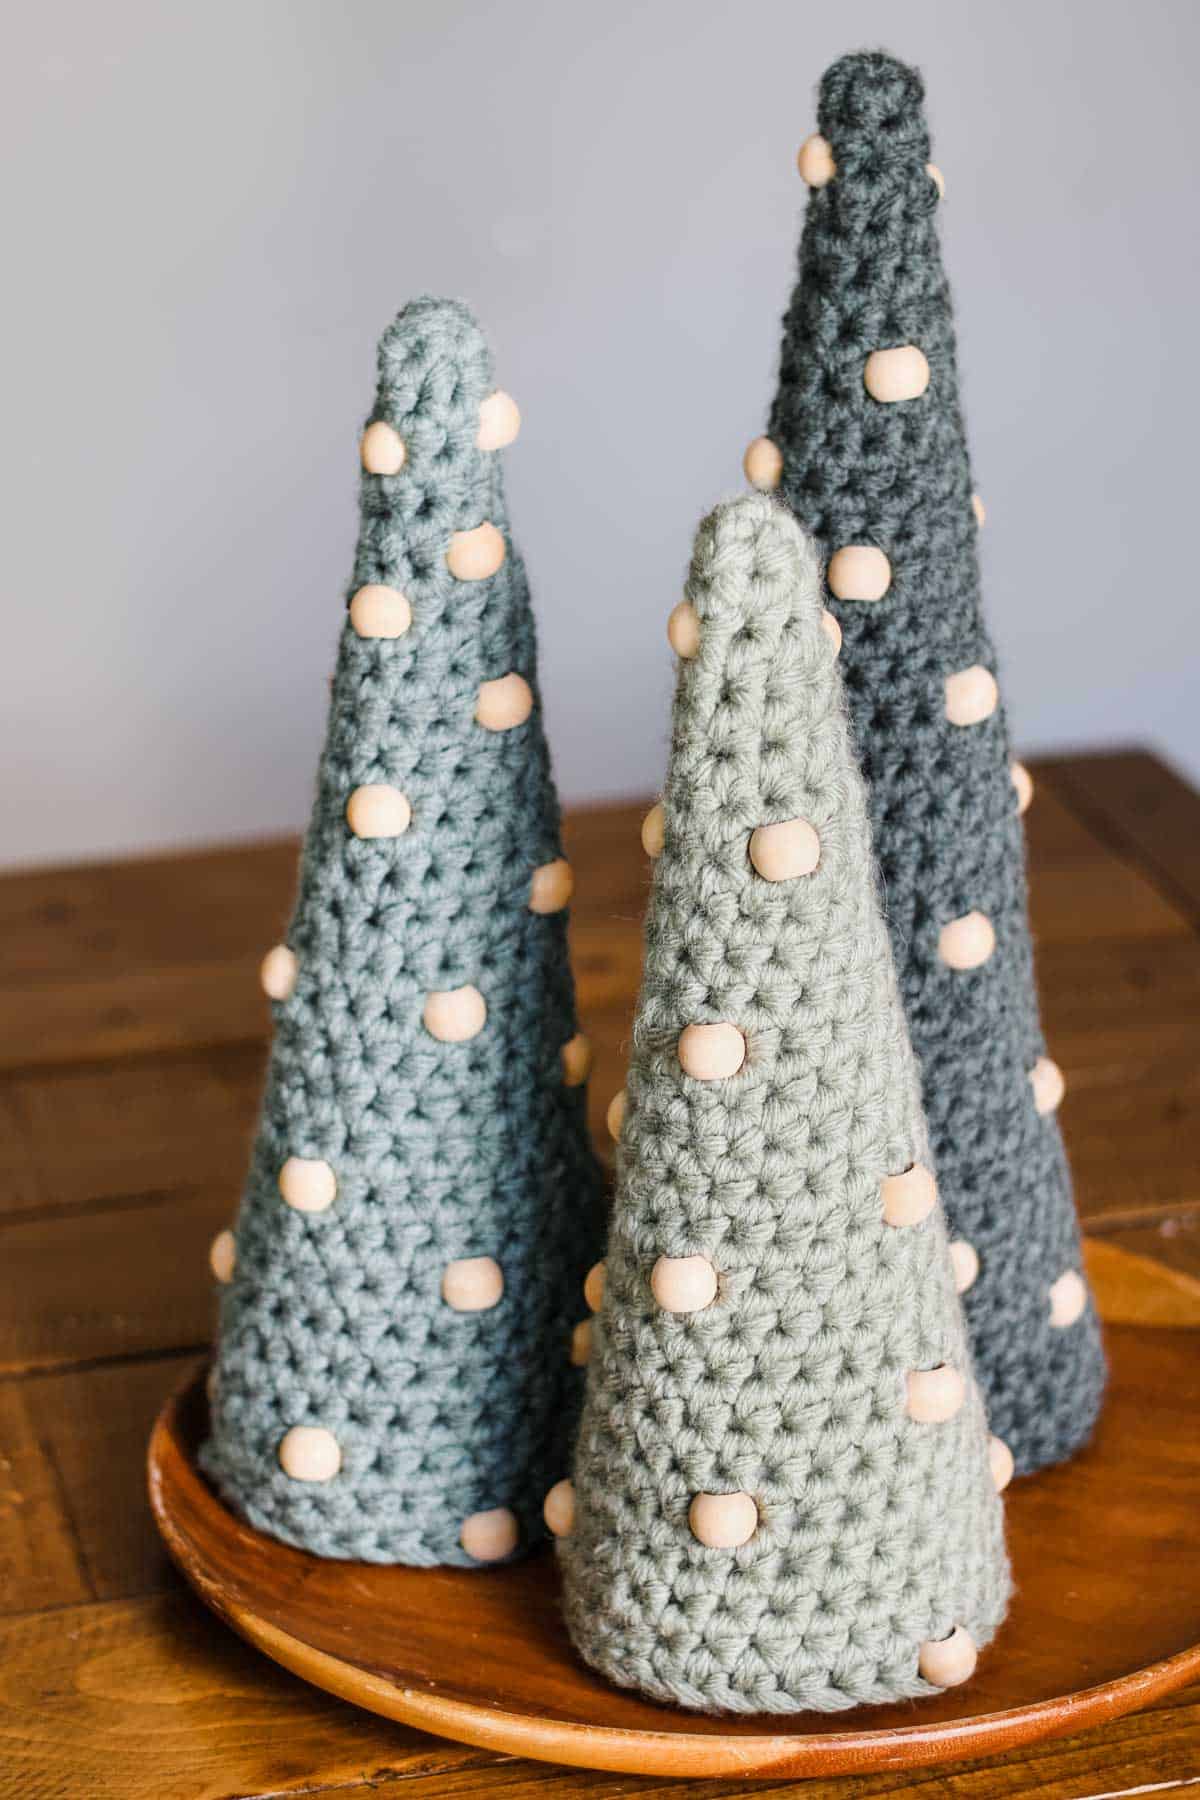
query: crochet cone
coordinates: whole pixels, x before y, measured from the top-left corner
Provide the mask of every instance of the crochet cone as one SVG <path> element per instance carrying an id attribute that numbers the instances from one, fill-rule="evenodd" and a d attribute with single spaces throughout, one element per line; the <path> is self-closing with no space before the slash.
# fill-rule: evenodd
<path id="1" fill-rule="evenodd" d="M 972 1374 L 910 1050 L 873 872 L 865 794 L 852 751 L 815 553 L 789 513 L 756 494 L 722 505 L 700 528 L 684 605 L 672 618 L 672 640 L 683 647 L 618 1161 L 618 1185 L 571 1491 L 553 1493 L 570 1633 L 583 1656 L 611 1680 L 691 1708 L 785 1712 L 923 1695 L 966 1678 L 1004 1613 L 1008 1587 L 1001 1512 L 984 1414 Z"/>
<path id="2" fill-rule="evenodd" d="M 253 1525 L 320 1555 L 380 1562 L 478 1564 L 513 1556 L 543 1535 L 541 1497 L 567 1453 L 581 1382 L 569 1351 L 600 1229 L 600 1173 L 586 1138 L 583 1085 L 589 1053 L 575 1021 L 564 912 L 571 888 L 538 701 L 534 631 L 525 572 L 510 538 L 498 452 L 519 423 L 514 402 L 495 389 L 490 354 L 470 314 L 460 304 L 426 298 L 407 306 L 380 341 L 376 404 L 362 441 L 361 527 L 313 812 L 288 939 L 262 965 L 276 1020 L 263 1108 L 240 1215 L 213 1247 L 213 1270 L 223 1285 L 207 1471 Z"/>
<path id="3" fill-rule="evenodd" d="M 844 634 L 842 663 L 858 750 L 868 779 L 872 822 L 891 930 L 972 1340 L 993 1429 L 1006 1441 L 1021 1471 L 1064 1458 L 1086 1440 L 1097 1416 L 1105 1374 L 1097 1318 L 1085 1286 L 1071 1184 L 1055 1110 L 1064 1084 L 1042 1038 L 1034 980 L 1021 817 L 1032 791 L 1028 774 L 1013 758 L 981 607 L 977 542 L 984 511 L 973 487 L 958 392 L 953 315 L 937 237 L 944 179 L 931 161 L 920 76 L 881 52 L 850 55 L 829 69 L 820 87 L 819 133 L 802 147 L 799 168 L 811 185 L 800 255 L 800 279 L 785 320 L 779 382 L 766 438 L 746 453 L 750 479 L 779 489 L 826 556 L 828 602 Z"/>

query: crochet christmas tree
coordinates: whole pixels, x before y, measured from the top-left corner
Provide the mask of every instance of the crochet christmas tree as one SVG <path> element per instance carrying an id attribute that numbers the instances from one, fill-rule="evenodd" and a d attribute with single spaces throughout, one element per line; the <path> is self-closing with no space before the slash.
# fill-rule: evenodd
<path id="1" fill-rule="evenodd" d="M 559 1534 L 568 1624 L 581 1655 L 615 1682 L 698 1709 L 778 1712 L 917 1696 L 966 1678 L 1004 1613 L 1008 1582 L 998 1489 L 1010 1471 L 1002 1445 L 991 1445 L 970 1365 L 903 1014 L 873 872 L 865 793 L 851 747 L 836 661 L 837 630 L 822 609 L 815 552 L 785 508 L 757 494 L 724 504 L 700 527 L 685 600 L 669 628 L 681 658 L 652 892 L 618 1157 L 617 1192 L 593 1341 L 574 1477 L 552 1491 L 546 1513 Z"/>
<path id="2" fill-rule="evenodd" d="M 260 1124 L 238 1222 L 215 1241 L 211 1262 L 223 1289 L 207 1468 L 227 1498 L 260 1529 L 325 1556 L 417 1564 L 494 1562 L 542 1535 L 541 1496 L 568 1452 L 582 1372 L 569 1360 L 586 1271 L 599 1253 L 601 1177 L 586 1136 L 584 1088 L 590 1051 L 575 1022 L 564 913 L 571 891 L 538 699 L 534 631 L 525 571 L 510 539 L 498 449 L 515 437 L 520 416 L 494 384 L 489 350 L 468 311 L 456 302 L 423 298 L 406 307 L 379 342 L 377 403 L 362 440 L 361 527 L 315 800 L 288 939 L 265 958 L 262 981 L 275 1003 L 275 1033 Z"/>
<path id="3" fill-rule="evenodd" d="M 811 189 L 800 254 L 800 279 L 785 320 L 779 382 L 766 437 L 750 445 L 745 470 L 757 487 L 778 488 L 826 555 L 829 602 L 845 634 L 843 669 L 858 752 L 869 783 L 872 824 L 898 966 L 974 1353 L 992 1424 L 1025 1471 L 1066 1456 L 1089 1436 L 1105 1379 L 1097 1320 L 1084 1283 L 1071 1185 L 1056 1113 L 1064 1083 L 1041 1038 L 1028 924 L 1022 824 L 1032 789 L 1027 771 L 1013 760 L 981 606 L 977 540 L 984 510 L 973 488 L 959 399 L 952 309 L 937 238 L 943 178 L 931 161 L 920 76 L 883 53 L 860 53 L 836 62 L 820 84 L 819 132 L 801 147 L 800 169 Z"/>

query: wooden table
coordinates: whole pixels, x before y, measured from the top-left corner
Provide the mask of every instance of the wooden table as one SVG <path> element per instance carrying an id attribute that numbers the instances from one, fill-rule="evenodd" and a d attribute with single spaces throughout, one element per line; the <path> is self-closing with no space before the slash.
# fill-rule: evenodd
<path id="1" fill-rule="evenodd" d="M 567 1771 L 450 1744 L 357 1712 L 274 1668 L 229 1633 L 181 1586 L 154 1534 L 142 1488 L 144 1444 L 158 1403 L 200 1360 L 212 1323 L 206 1247 L 234 1209 L 255 1114 L 268 1020 L 255 975 L 264 947 L 279 939 L 290 902 L 296 846 L 287 842 L 9 876 L 0 881 L 0 1063 L 0 1796 L 117 1800 L 217 1800 L 218 1796 L 305 1795 L 360 1800 L 380 1789 L 431 1800 L 468 1793 L 641 1795 L 677 1788 L 704 1796 L 738 1792 L 737 1782 L 685 1784 Z M 1134 1293 L 1149 1261 L 1168 1272 L 1186 1310 L 1200 1299 L 1200 796 L 1152 757 L 1134 751 L 1035 764 L 1036 798 L 1028 816 L 1035 928 L 1048 1041 L 1068 1080 L 1064 1120 L 1086 1226 L 1111 1285 Z M 1001 1758 L 913 1775 L 764 1786 L 818 1800 L 879 1794 L 1079 1800 L 1200 1788 L 1200 1687 L 1096 1731 Z M 590 1104 L 599 1142 L 606 1100 L 619 1085 L 638 974 L 646 866 L 637 843 L 642 806 L 579 812 L 568 821 L 568 848 L 579 879 L 572 934 L 583 1021 L 598 1050 Z"/>

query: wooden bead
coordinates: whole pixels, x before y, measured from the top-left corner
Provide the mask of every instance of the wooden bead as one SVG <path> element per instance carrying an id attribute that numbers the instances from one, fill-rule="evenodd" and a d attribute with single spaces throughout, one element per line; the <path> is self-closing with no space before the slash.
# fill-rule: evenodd
<path id="1" fill-rule="evenodd" d="M 653 859 L 658 857 L 662 852 L 665 839 L 665 814 L 663 804 L 659 801 L 650 810 L 644 818 L 641 828 L 641 843 L 646 854 Z"/>
<path id="2" fill-rule="evenodd" d="M 873 351 L 868 357 L 864 369 L 864 380 L 868 393 L 878 402 L 888 404 L 906 401 L 921 397 L 928 387 L 931 371 L 925 355 L 916 345 Z"/>
<path id="3" fill-rule="evenodd" d="M 506 1558 L 517 1549 L 519 1541 L 519 1526 L 515 1515 L 509 1508 L 500 1507 L 471 1514 L 462 1524 L 459 1535 L 460 1544 L 466 1553 L 478 1562 L 495 1562 Z"/>
<path id="4" fill-rule="evenodd" d="M 1007 1444 L 999 1436 L 992 1435 L 989 1440 L 988 1452 L 990 1468 L 995 1489 L 998 1493 L 1004 1491 L 1011 1481 L 1014 1471 L 1014 1457 Z"/>
<path id="5" fill-rule="evenodd" d="M 216 1404 L 219 1390 L 219 1377 L 217 1364 L 214 1362 L 209 1368 L 205 1380 L 205 1391 L 211 1409 Z"/>
<path id="6" fill-rule="evenodd" d="M 901 1173 L 886 1177 L 881 1184 L 881 1197 L 884 1222 L 891 1226 L 898 1228 L 916 1225 L 926 1218 L 933 1209 L 937 1200 L 937 1186 L 931 1171 L 918 1162 Z"/>
<path id="7" fill-rule="evenodd" d="M 942 1640 L 929 1640 L 921 1644 L 918 1661 L 919 1671 L 925 1680 L 938 1687 L 951 1687 L 966 1681 L 974 1672 L 977 1662 L 977 1651 L 972 1636 L 961 1626 L 956 1626 L 950 1636 Z"/>
<path id="8" fill-rule="evenodd" d="M 284 1473 L 294 1480 L 310 1482 L 326 1482 L 339 1473 L 342 1463 L 341 1449 L 330 1430 L 316 1426 L 294 1426 L 286 1433 L 279 1445 L 278 1458 Z"/>
<path id="9" fill-rule="evenodd" d="M 737 1074 L 745 1061 L 747 1046 L 743 1033 L 732 1023 L 723 1022 L 714 1024 L 693 1024 L 686 1027 L 679 1037 L 678 1058 L 684 1073 L 697 1080 L 706 1081 L 725 1079 Z"/>
<path id="10" fill-rule="evenodd" d="M 783 460 L 781 451 L 769 437 L 761 436 L 749 443 L 743 458 L 743 470 L 750 484 L 761 491 L 772 491 L 778 487 L 782 478 Z"/>
<path id="11" fill-rule="evenodd" d="M 564 1537 L 570 1534 L 574 1524 L 575 1506 L 575 1495 L 573 1483 L 570 1479 L 562 1479 L 553 1485 L 546 1494 L 543 1506 L 543 1516 L 546 1526 L 555 1537 Z"/>
<path id="12" fill-rule="evenodd" d="M 402 592 L 382 584 L 367 584 L 357 590 L 350 603 L 350 621 L 357 635 L 365 639 L 395 639 L 407 633 L 411 626 L 412 610 L 410 602 Z"/>
<path id="13" fill-rule="evenodd" d="M 667 630 L 668 640 L 672 648 L 682 659 L 689 660 L 697 655 L 700 644 L 700 623 L 698 614 L 690 601 L 683 599 L 675 606 L 669 616 Z"/>
<path id="14" fill-rule="evenodd" d="M 947 1363 L 931 1369 L 910 1371 L 907 1377 L 906 1409 L 910 1417 L 917 1423 L 944 1423 L 956 1414 L 964 1403 L 966 1391 L 964 1379 L 957 1369 Z"/>
<path id="15" fill-rule="evenodd" d="M 533 708 L 533 693 L 526 679 L 513 671 L 505 676 L 482 683 L 478 693 L 475 711 L 476 722 L 486 729 L 499 732 L 516 728 L 528 720 Z"/>
<path id="16" fill-rule="evenodd" d="M 480 404 L 476 447 L 482 451 L 492 451 L 506 447 L 518 438 L 521 422 L 520 411 L 513 397 L 503 390 L 496 390 Z"/>
<path id="17" fill-rule="evenodd" d="M 222 1284 L 228 1284 L 232 1279 L 236 1264 L 236 1242 L 233 1231 L 227 1228 L 220 1231 L 213 1240 L 209 1252 L 209 1262 L 212 1273 L 216 1280 Z"/>
<path id="18" fill-rule="evenodd" d="M 574 889 L 574 876 L 569 862 L 562 857 L 534 869 L 531 880 L 528 904 L 533 914 L 548 915 L 564 909 L 571 899 Z"/>
<path id="19" fill-rule="evenodd" d="M 442 1276 L 441 1287 L 442 1299 L 454 1310 L 460 1312 L 477 1312 L 491 1309 L 500 1302 L 504 1287 L 504 1276 L 499 1264 L 491 1257 L 482 1256 L 455 1260 L 448 1264 Z"/>
<path id="20" fill-rule="evenodd" d="M 563 1046 L 561 1054 L 564 1084 L 569 1087 L 580 1086 L 586 1081 L 592 1067 L 593 1053 L 590 1041 L 583 1033 L 577 1033 Z"/>
<path id="21" fill-rule="evenodd" d="M 476 986 L 468 984 L 456 989 L 430 992 L 426 997 L 423 1010 L 423 1022 L 430 1035 L 442 1042 L 457 1043 L 472 1039 L 482 1031 L 487 1017 L 486 1002 Z"/>
<path id="22" fill-rule="evenodd" d="M 278 1176 L 278 1186 L 282 1199 L 293 1209 L 307 1213 L 322 1212 L 332 1205 L 337 1191 L 336 1177 L 330 1165 L 322 1159 L 309 1159 L 292 1156 L 285 1161 Z"/>
<path id="23" fill-rule="evenodd" d="M 386 784 L 369 784 L 355 789 L 348 799 L 346 810 L 347 823 L 352 833 L 360 839 L 382 839 L 400 837 L 407 831 L 411 822 L 411 806 L 406 796 L 396 788 Z"/>
<path id="24" fill-rule="evenodd" d="M 689 1507 L 689 1525 L 693 1534 L 701 1544 L 714 1549 L 736 1548 L 748 1542 L 756 1533 L 759 1522 L 758 1506 L 752 1496 L 744 1491 L 724 1494 L 701 1493 L 694 1496 Z"/>
<path id="25" fill-rule="evenodd" d="M 978 492 L 973 492 L 971 496 L 971 504 L 978 527 L 982 529 L 986 522 L 987 510 L 981 496 Z"/>
<path id="26" fill-rule="evenodd" d="M 814 132 L 803 142 L 797 154 L 797 165 L 801 177 L 810 188 L 822 188 L 836 175 L 836 165 L 829 142 L 823 135 Z"/>
<path id="27" fill-rule="evenodd" d="M 1068 1269 L 1049 1289 L 1050 1303 L 1050 1324 L 1059 1329 L 1069 1327 L 1081 1317 L 1087 1305 L 1087 1289 L 1080 1272 Z"/>
<path id="28" fill-rule="evenodd" d="M 1043 1116 L 1051 1114 L 1057 1110 L 1065 1094 L 1065 1082 L 1061 1069 L 1050 1057 L 1042 1056 L 1037 1059 L 1029 1077 L 1032 1086 L 1035 1108 L 1038 1114 Z"/>
<path id="29" fill-rule="evenodd" d="M 260 982 L 263 992 L 270 998 L 278 1002 L 286 1001 L 294 990 L 298 972 L 298 961 L 294 952 L 287 945 L 275 945 L 264 957 L 260 966 Z"/>
<path id="30" fill-rule="evenodd" d="M 802 817 L 756 827 L 749 840 L 749 855 L 751 863 L 760 877 L 771 882 L 785 881 L 809 875 L 817 868 L 820 858 L 820 839 L 814 827 Z"/>
<path id="31" fill-rule="evenodd" d="M 481 580 L 491 576 L 500 568 L 506 557 L 506 545 L 502 534 L 492 523 L 485 521 L 475 528 L 452 533 L 446 553 L 446 562 L 450 572 L 456 579 L 467 581 Z"/>
<path id="32" fill-rule="evenodd" d="M 822 629 L 833 645 L 833 652 L 836 657 L 840 652 L 843 640 L 843 634 L 839 622 L 834 614 L 827 609 L 823 609 L 819 622 Z"/>
<path id="33" fill-rule="evenodd" d="M 625 1115 L 627 1102 L 626 1090 L 622 1089 L 615 1094 L 609 1104 L 606 1114 L 606 1124 L 608 1132 L 614 1141 L 619 1140 Z"/>
<path id="34" fill-rule="evenodd" d="M 598 1311 L 602 1303 L 606 1282 L 606 1263 L 602 1260 L 592 1265 L 585 1279 L 583 1289 L 585 1301 L 592 1312 Z"/>
<path id="35" fill-rule="evenodd" d="M 1018 816 L 1022 816 L 1028 809 L 1032 801 L 1034 789 L 1033 780 L 1027 768 L 1017 760 L 1010 765 L 1011 778 L 1016 795 Z"/>
<path id="36" fill-rule="evenodd" d="M 383 421 L 375 421 L 366 428 L 361 441 L 360 450 L 362 466 L 366 472 L 378 475 L 396 475 L 403 467 L 406 460 L 406 448 L 404 442 L 392 426 Z"/>
<path id="37" fill-rule="evenodd" d="M 830 559 L 827 574 L 828 587 L 835 597 L 843 601 L 875 602 L 884 598 L 891 584 L 892 572 L 890 561 L 882 550 L 870 545 L 848 545 L 836 550 Z"/>
<path id="38" fill-rule="evenodd" d="M 946 188 L 945 180 L 942 172 L 936 164 L 929 162 L 924 166 L 927 174 L 937 190 L 939 199 L 944 199 Z"/>
<path id="39" fill-rule="evenodd" d="M 940 958 L 948 967 L 957 971 L 971 970 L 985 963 L 993 953 L 995 946 L 995 932 L 990 920 L 981 912 L 973 911 L 946 924 L 940 932 L 938 946 Z"/>
<path id="40" fill-rule="evenodd" d="M 999 701 L 998 685 L 992 673 L 980 664 L 947 676 L 945 683 L 945 712 L 950 723 L 960 727 L 968 727 L 984 721 L 994 713 Z"/>
<path id="41" fill-rule="evenodd" d="M 577 1323 L 573 1328 L 570 1347 L 570 1361 L 573 1366 L 585 1366 L 590 1357 L 592 1336 L 592 1320 L 586 1319 Z"/>
<path id="42" fill-rule="evenodd" d="M 953 1278 L 956 1292 L 961 1295 L 970 1289 L 977 1278 L 979 1270 L 979 1256 L 973 1245 L 964 1239 L 958 1239 L 949 1244 L 949 1254 Z"/>
<path id="43" fill-rule="evenodd" d="M 649 1280 L 656 1303 L 664 1310 L 673 1313 L 691 1313 L 708 1307 L 715 1300 L 718 1289 L 717 1272 L 710 1260 L 700 1254 L 683 1257 L 658 1257 Z"/>

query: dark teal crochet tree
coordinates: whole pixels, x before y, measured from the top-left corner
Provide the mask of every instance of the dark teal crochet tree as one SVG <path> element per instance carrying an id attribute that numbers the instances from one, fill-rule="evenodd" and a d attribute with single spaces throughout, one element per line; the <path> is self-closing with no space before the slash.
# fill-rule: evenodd
<path id="1" fill-rule="evenodd" d="M 423 298 L 407 306 L 380 340 L 377 401 L 362 443 L 361 527 L 314 807 L 288 939 L 265 959 L 262 981 L 276 1003 L 276 1029 L 258 1135 L 237 1226 L 213 1245 L 213 1270 L 224 1285 L 206 1467 L 224 1495 L 263 1531 L 323 1555 L 385 1562 L 474 1564 L 508 1557 L 541 1537 L 543 1494 L 564 1465 L 577 1411 L 580 1370 L 571 1363 L 572 1331 L 586 1314 L 583 1278 L 600 1253 L 602 1179 L 585 1130 L 587 1047 L 576 1026 L 564 912 L 571 890 L 537 692 L 535 636 L 525 571 L 510 539 L 498 449 L 517 433 L 516 406 L 494 387 L 490 352 L 468 311 L 456 302 Z"/>
<path id="2" fill-rule="evenodd" d="M 765 439 L 747 452 L 747 473 L 760 486 L 776 485 L 826 551 L 829 603 L 844 631 L 843 670 L 859 752 L 869 784 L 874 838 L 913 1043 L 922 1066 L 924 1101 L 990 1424 L 1025 1471 L 1067 1456 L 1087 1439 L 1097 1416 L 1105 1376 L 1097 1319 L 1083 1282 L 1077 1222 L 1056 1109 L 1063 1084 L 1047 1055 L 1037 1013 L 1020 814 L 1029 798 L 1029 776 L 1013 761 L 981 607 L 977 539 L 983 511 L 973 488 L 959 399 L 952 308 L 937 237 L 943 178 L 931 161 L 920 76 L 888 55 L 872 52 L 843 57 L 821 81 L 818 134 L 801 149 L 800 170 L 812 188 L 800 251 L 800 278 L 784 323 L 779 385 Z"/>

